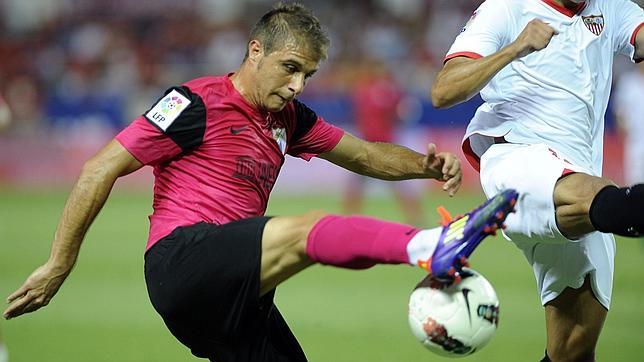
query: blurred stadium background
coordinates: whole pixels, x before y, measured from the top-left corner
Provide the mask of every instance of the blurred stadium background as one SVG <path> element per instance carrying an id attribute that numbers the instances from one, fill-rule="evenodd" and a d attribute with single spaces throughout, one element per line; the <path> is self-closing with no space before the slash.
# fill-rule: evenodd
<path id="1" fill-rule="evenodd" d="M 132 119 L 146 110 L 167 87 L 204 74 L 221 74 L 236 69 L 244 54 L 248 29 L 259 16 L 271 7 L 271 0 L 0 0 L 0 92 L 13 112 L 13 122 L 0 130 L 0 295 L 6 296 L 18 286 L 33 268 L 46 260 L 52 235 L 67 194 L 84 161 Z M 190 354 L 172 338 L 148 302 L 142 273 L 142 256 L 151 208 L 151 172 L 147 169 L 120 181 L 107 205 L 90 232 L 75 271 L 50 306 L 36 314 L 10 322 L 0 321 L 0 334 L 10 349 L 10 361 L 192 361 Z M 313 0 L 302 2 L 312 8 L 331 33 L 330 58 L 307 87 L 303 100 L 329 121 L 349 130 L 355 129 L 353 101 L 359 80 L 386 71 L 401 92 L 396 107 L 400 122 L 398 140 L 422 152 L 429 139 L 440 148 L 457 152 L 465 126 L 481 100 L 477 98 L 448 111 L 436 111 L 428 101 L 427 91 L 451 42 L 480 0 L 373 0 L 369 1 Z M 415 342 L 406 325 L 406 298 L 423 273 L 409 267 L 381 267 L 359 273 L 314 266 L 283 285 L 276 300 L 312 361 L 388 361 L 443 360 L 425 351 Z M 545 340 L 543 318 L 531 273 L 518 249 L 499 238 L 486 242 L 473 258 L 473 265 L 494 283 L 502 303 L 500 330 L 488 347 L 468 360 L 475 361 L 531 361 L 542 357 Z M 599 361 L 641 361 L 644 287 L 641 282 L 644 249 L 639 241 L 619 240 L 613 305 L 598 350 Z M 346 173 L 317 160 L 307 163 L 290 159 L 281 173 L 268 214 L 295 214 L 316 207 L 339 213 Z M 474 173 L 466 166 L 465 190 L 449 201 L 430 183 L 420 183 L 428 224 L 433 224 L 432 210 L 441 203 L 458 213 L 477 205 L 483 198 Z M 606 174 L 618 182 L 622 180 L 622 138 L 610 108 L 607 115 Z M 372 187 L 365 211 L 369 215 L 403 220 L 394 201 L 380 186 Z M 625 58 L 615 63 L 616 81 L 633 67 Z"/>

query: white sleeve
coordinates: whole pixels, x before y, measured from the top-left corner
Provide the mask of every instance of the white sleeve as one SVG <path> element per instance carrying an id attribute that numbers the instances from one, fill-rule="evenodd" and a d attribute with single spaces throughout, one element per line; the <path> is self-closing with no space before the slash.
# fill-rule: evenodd
<path id="1" fill-rule="evenodd" d="M 500 50 L 508 42 L 508 27 L 510 23 L 510 12 L 503 0 L 485 0 L 473 14 L 461 32 L 456 38 L 453 44 L 449 50 L 444 60 L 445 61 L 455 57 L 462 56 L 473 58 L 479 58 L 491 55 Z"/>
<path id="2" fill-rule="evenodd" d="M 630 57 L 630 59 L 634 60 L 635 50 L 635 37 L 642 28 L 644 24 L 644 10 L 636 4 L 630 0 L 624 1 L 619 1 L 613 0 L 616 13 L 615 22 L 613 25 L 616 26 L 613 33 L 615 48 L 616 53 L 625 55 Z"/>

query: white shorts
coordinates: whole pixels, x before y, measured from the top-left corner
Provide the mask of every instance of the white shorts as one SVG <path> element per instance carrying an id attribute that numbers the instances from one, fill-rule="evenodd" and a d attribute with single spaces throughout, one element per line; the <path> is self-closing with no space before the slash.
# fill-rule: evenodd
<path id="1" fill-rule="evenodd" d="M 569 172 L 579 172 L 591 174 L 588 170 L 565 161 L 562 155 L 543 144 L 527 145 L 504 143 L 492 145 L 481 157 L 480 171 L 481 185 L 488 198 L 507 188 L 514 188 L 519 192 L 520 196 L 515 213 L 508 216 L 504 236 L 515 243 L 524 253 L 528 261 L 532 265 L 543 305 L 557 297 L 566 287 L 579 288 L 583 283 L 586 275 L 590 275 L 591 285 L 596 297 L 601 304 L 608 309 L 610 305 L 614 267 L 615 243 L 613 235 L 595 232 L 586 235 L 577 240 L 570 240 L 561 235 L 556 224 L 553 194 L 556 182 L 563 175 Z"/>

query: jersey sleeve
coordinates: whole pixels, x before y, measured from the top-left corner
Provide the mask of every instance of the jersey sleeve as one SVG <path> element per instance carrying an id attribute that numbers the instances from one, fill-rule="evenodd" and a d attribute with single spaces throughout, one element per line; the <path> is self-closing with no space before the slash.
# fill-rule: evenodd
<path id="1" fill-rule="evenodd" d="M 185 86 L 170 88 L 145 114 L 137 118 L 127 127 L 116 136 L 116 140 L 122 144 L 137 160 L 146 165 L 155 165 L 175 157 L 183 152 L 187 152 L 201 145 L 205 133 L 206 121 L 206 113 L 204 103 L 201 97 Z"/>
<path id="2" fill-rule="evenodd" d="M 450 59 L 461 56 L 475 59 L 491 55 L 498 51 L 506 44 L 508 35 L 508 28 L 510 21 L 510 13 L 505 3 L 500 0 L 487 0 L 481 4 L 477 10 L 473 13 L 469 21 L 467 22 L 449 50 L 444 60 L 445 62 Z"/>
<path id="3" fill-rule="evenodd" d="M 292 156 L 298 157 L 308 161 L 319 154 L 330 151 L 337 145 L 344 134 L 343 130 L 328 123 L 322 118 L 318 116 L 315 112 L 299 101 L 294 101 L 296 120 L 296 126 L 287 153 Z"/>
<path id="4" fill-rule="evenodd" d="M 636 62 L 642 61 L 644 59 L 635 59 L 635 39 L 639 31 L 641 31 L 644 26 L 644 10 L 632 1 L 627 0 L 625 1 L 614 1 L 613 5 L 616 10 L 615 26 L 617 26 L 614 32 L 614 43 L 616 47 L 616 53 L 622 54 L 630 57 L 630 59 Z"/>

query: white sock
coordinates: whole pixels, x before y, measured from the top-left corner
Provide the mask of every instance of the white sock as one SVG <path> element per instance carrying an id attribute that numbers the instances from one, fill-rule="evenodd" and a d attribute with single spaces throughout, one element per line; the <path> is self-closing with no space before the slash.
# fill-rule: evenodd
<path id="1" fill-rule="evenodd" d="M 426 262 L 433 254 L 435 250 L 443 228 L 441 227 L 430 229 L 426 229 L 419 232 L 410 240 L 407 246 L 407 251 L 410 264 L 415 265 L 419 265 L 418 262 Z"/>
<path id="2" fill-rule="evenodd" d="M 8 352 L 5 345 L 1 342 L 0 343 L 0 362 L 8 362 Z"/>

